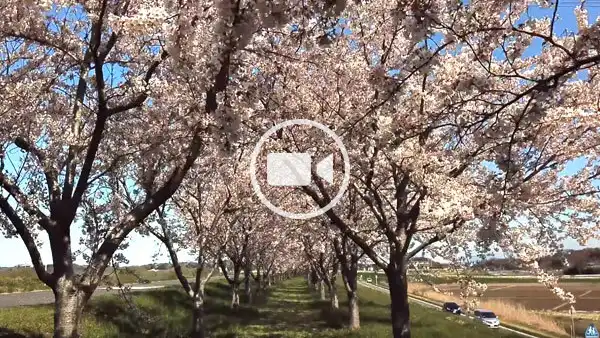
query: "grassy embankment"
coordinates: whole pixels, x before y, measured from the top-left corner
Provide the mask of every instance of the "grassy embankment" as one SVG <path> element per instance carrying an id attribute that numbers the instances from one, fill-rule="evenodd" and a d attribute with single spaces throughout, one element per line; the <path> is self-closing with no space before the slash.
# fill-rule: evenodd
<path id="1" fill-rule="evenodd" d="M 391 337 L 391 327 L 389 317 L 389 297 L 384 293 L 364 288 L 360 288 L 362 329 L 355 333 L 342 328 L 346 321 L 344 291 L 340 290 L 340 309 L 336 311 L 330 310 L 327 302 L 319 301 L 315 292 L 309 291 L 304 280 L 296 279 L 284 283 L 273 289 L 267 297 L 258 298 L 254 307 L 243 306 L 235 312 L 228 308 L 229 295 L 227 286 L 222 282 L 214 282 L 207 287 L 208 302 L 206 306 L 207 326 L 214 337 L 258 337 L 267 335 L 273 337 L 371 337 Z M 139 311 L 128 308 L 125 302 L 114 296 L 102 296 L 94 299 L 85 314 L 83 336 L 92 338 L 101 337 L 186 337 L 190 321 L 188 302 L 180 291 L 175 289 L 155 290 L 135 294 L 133 299 Z M 413 338 L 456 337 L 474 338 L 478 337 L 507 338 L 519 337 L 511 333 L 489 329 L 472 321 L 435 310 L 413 305 L 411 311 Z M 46 337 L 52 333 L 52 306 L 35 306 L 0 310 L 0 331 L 15 337 Z"/>
<path id="2" fill-rule="evenodd" d="M 571 319 L 568 315 L 555 313 L 546 313 L 542 311 L 534 311 L 526 308 L 518 303 L 505 300 L 491 299 L 480 301 L 480 307 L 491 309 L 500 317 L 503 322 L 520 329 L 531 330 L 535 333 L 567 337 L 571 329 Z M 417 283 L 411 283 L 409 286 L 409 292 L 414 296 L 439 303 L 447 301 L 457 301 L 457 295 L 449 295 L 440 293 L 433 290 L 428 285 Z M 594 315 L 577 314 L 574 320 L 575 326 L 575 335 L 582 336 L 590 323 L 600 324 L 600 316 L 596 314 Z M 534 283 L 538 281 L 531 279 L 522 279 L 506 277 L 495 277 L 492 276 L 479 279 L 486 283 Z M 386 283 L 385 276 L 378 275 L 378 284 L 385 287 Z M 363 281 L 370 277 L 374 283 L 374 274 L 366 272 L 363 276 Z M 440 282 L 450 283 L 453 282 L 446 279 Z M 565 282 L 574 281 L 570 279 L 561 280 Z M 590 282 L 590 280 L 581 280 L 578 282 Z"/>
<path id="3" fill-rule="evenodd" d="M 569 337 L 573 323 L 574 325 L 574 333 L 576 337 L 584 336 L 587 327 L 592 323 L 600 328 L 600 314 L 594 313 L 575 313 L 573 321 L 568 314 L 548 311 L 535 311 L 528 309 L 517 303 L 505 300 L 492 299 L 479 302 L 481 307 L 491 309 L 506 323 L 508 323 L 517 328 L 528 330 L 534 329 L 533 334 L 538 333 L 565 337 Z M 429 286 L 421 284 L 413 284 L 409 286 L 411 294 L 417 297 L 421 297 L 427 300 L 432 300 L 440 303 L 446 301 L 456 301 L 456 296 L 445 295 L 432 290 Z"/>
<path id="4" fill-rule="evenodd" d="M 16 267 L 0 271 L 0 293 L 5 293 L 22 292 L 38 290 L 48 290 L 48 287 L 38 279 L 33 268 Z M 118 270 L 119 280 L 125 284 L 147 282 L 169 280 L 175 280 L 176 276 L 173 270 L 166 270 L 152 271 L 139 267 L 123 268 Z M 105 276 L 105 281 L 102 285 L 116 285 L 116 277 L 112 269 L 107 269 Z M 193 276 L 194 269 L 183 268 L 185 276 Z"/>
<path id="5" fill-rule="evenodd" d="M 574 324 L 575 328 L 575 337 L 584 337 L 585 332 L 588 326 L 592 323 L 597 327 L 600 327 L 600 314 L 594 313 L 596 314 L 576 313 L 573 319 L 573 323 L 571 318 L 569 315 L 562 313 L 550 313 L 555 320 L 566 328 L 570 328 L 572 324 Z"/>
<path id="6" fill-rule="evenodd" d="M 534 333 L 551 336 L 568 336 L 568 332 L 563 324 L 546 315 L 529 310 L 517 303 L 501 300 L 491 299 L 480 301 L 479 305 L 481 308 L 492 309 L 495 314 L 499 316 L 504 324 L 507 324 L 519 329 L 530 330 Z M 446 301 L 457 301 L 457 296 L 444 294 L 434 291 L 428 285 L 413 283 L 409 285 L 409 293 L 417 297 L 428 300 L 432 300 L 440 304 Z"/>

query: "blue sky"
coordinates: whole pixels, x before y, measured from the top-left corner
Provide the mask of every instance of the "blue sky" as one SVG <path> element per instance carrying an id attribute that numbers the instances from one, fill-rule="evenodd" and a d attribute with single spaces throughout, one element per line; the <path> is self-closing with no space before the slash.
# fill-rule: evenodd
<path id="1" fill-rule="evenodd" d="M 161 262 L 168 262 L 168 258 L 163 246 L 151 236 L 142 236 L 136 233 L 132 233 L 129 239 L 130 246 L 123 252 L 132 265 L 148 264 L 154 261 Z M 14 238 L 8 239 L 0 236 L 0 266 L 31 265 L 30 258 L 22 241 L 18 238 Z M 555 28 L 557 33 L 565 30 L 576 31 L 577 27 L 573 10 L 577 2 L 570 0 L 566 1 L 562 1 L 558 11 L 559 19 L 556 24 Z M 600 14 L 600 0 L 593 0 L 587 2 L 586 8 L 588 9 L 590 22 L 594 22 Z M 51 264 L 51 254 L 45 233 L 41 237 L 44 243 L 40 251 L 43 259 L 46 264 Z M 552 14 L 552 9 L 547 9 L 531 8 L 530 13 L 531 17 L 548 16 Z M 73 251 L 77 250 L 79 239 L 81 235 L 79 228 L 73 225 L 72 231 L 74 247 Z M 538 41 L 534 46 L 529 49 L 527 53 L 536 53 L 539 49 L 542 43 Z M 573 241 L 566 241 L 565 245 L 568 248 L 576 249 L 580 247 Z M 185 254 L 182 254 L 181 261 L 191 260 L 193 258 Z M 593 246 L 600 246 L 600 241 L 594 240 L 588 245 Z M 81 260 L 77 263 L 83 263 Z M 157 253 L 159 254 L 154 260 Z"/>
<path id="2" fill-rule="evenodd" d="M 152 236 L 144 236 L 133 231 L 128 238 L 129 247 L 122 251 L 129 261 L 129 265 L 137 265 L 146 264 L 154 262 L 168 262 L 169 260 L 167 253 L 162 244 Z M 0 234 L 0 266 L 31 265 L 30 258 L 25 246 L 19 237 L 7 239 Z M 23 156 L 20 150 L 15 147 L 9 147 L 7 153 L 11 161 L 7 161 L 5 170 L 14 174 L 16 170 L 12 169 L 11 160 L 18 168 L 23 160 Z M 40 238 L 42 245 L 39 251 L 45 264 L 52 264 L 52 258 L 49 243 L 45 232 L 40 232 Z M 71 228 L 73 248 L 73 252 L 77 251 L 79 247 L 79 242 L 82 235 L 78 221 Z M 180 255 L 180 260 L 185 261 L 196 259 L 182 252 Z M 79 259 L 75 262 L 79 264 L 84 264 L 83 260 Z M 42 208 L 47 213 L 49 212 Z"/>
<path id="3" fill-rule="evenodd" d="M 129 238 L 130 246 L 122 252 L 129 261 L 129 265 L 139 265 L 148 264 L 154 262 L 170 262 L 162 244 L 152 237 L 148 236 L 142 236 L 134 232 Z M 9 266 L 24 265 L 31 266 L 31 261 L 24 245 L 19 238 L 12 239 L 0 238 L 0 266 L 5 267 Z M 40 252 L 45 264 L 52 264 L 51 251 L 47 240 L 45 240 Z M 80 237 L 80 231 L 75 225 L 73 228 L 73 242 L 76 248 Z M 185 261 L 193 261 L 194 258 L 186 254 L 180 254 L 180 260 Z M 153 258 L 157 253 L 161 254 L 154 261 Z M 75 263 L 83 264 L 83 260 L 79 260 Z M 43 239 L 47 238 L 44 232 Z"/>

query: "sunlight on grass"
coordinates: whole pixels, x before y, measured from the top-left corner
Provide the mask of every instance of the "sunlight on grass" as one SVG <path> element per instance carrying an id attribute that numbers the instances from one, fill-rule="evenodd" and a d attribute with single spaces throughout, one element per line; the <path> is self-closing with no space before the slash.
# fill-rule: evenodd
<path id="1" fill-rule="evenodd" d="M 256 306 L 243 306 L 234 311 L 229 308 L 229 288 L 223 281 L 211 283 L 207 288 L 206 319 L 207 331 L 214 337 L 284 337 L 291 338 L 328 337 L 335 338 L 358 337 L 391 337 L 391 327 L 389 317 L 389 295 L 365 288 L 359 289 L 361 320 L 362 328 L 358 331 L 350 331 L 344 328 L 347 321 L 345 291 L 339 287 L 340 310 L 331 310 L 328 301 L 320 301 L 317 293 L 310 290 L 303 279 L 298 278 L 278 284 L 269 294 L 257 298 Z M 101 296 L 93 300 L 86 311 L 82 331 L 84 337 L 98 338 L 103 337 L 188 337 L 191 320 L 190 304 L 185 295 L 177 288 L 136 293 L 133 299 L 136 306 L 132 307 L 116 296 Z M 493 338 L 518 336 L 482 326 L 455 316 L 417 306 L 411 306 L 412 336 L 417 338 L 452 337 L 478 338 L 483 336 Z M 35 306 L 0 310 L 0 322 L 4 328 L 0 332 L 20 333 L 12 337 L 51 337 L 53 308 L 49 306 Z"/>

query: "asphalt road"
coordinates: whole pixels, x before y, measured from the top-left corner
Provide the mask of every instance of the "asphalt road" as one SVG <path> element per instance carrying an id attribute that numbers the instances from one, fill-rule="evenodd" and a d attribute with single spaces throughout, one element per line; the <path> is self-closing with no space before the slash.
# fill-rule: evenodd
<path id="1" fill-rule="evenodd" d="M 52 291 L 33 291 L 31 292 L 16 293 L 4 294 L 0 294 L 0 308 L 4 308 L 18 306 L 36 305 L 45 304 L 52 304 L 54 301 L 54 296 Z M 175 285 L 179 283 L 176 279 L 171 281 L 166 281 L 154 282 L 147 284 L 131 284 L 132 290 L 138 291 L 162 288 L 166 286 Z M 94 297 L 110 293 L 114 294 L 118 293 L 118 289 L 113 288 L 110 292 L 104 287 L 98 287 L 92 296 Z"/>

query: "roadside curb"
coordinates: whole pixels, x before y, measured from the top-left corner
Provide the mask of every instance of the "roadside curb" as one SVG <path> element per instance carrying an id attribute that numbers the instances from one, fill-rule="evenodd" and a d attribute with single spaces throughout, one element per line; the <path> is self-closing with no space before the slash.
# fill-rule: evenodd
<path id="1" fill-rule="evenodd" d="M 24 291 L 10 292 L 0 293 L 0 295 L 10 295 L 17 294 L 32 293 L 52 291 L 49 287 L 48 289 L 42 290 L 36 290 Z"/>

